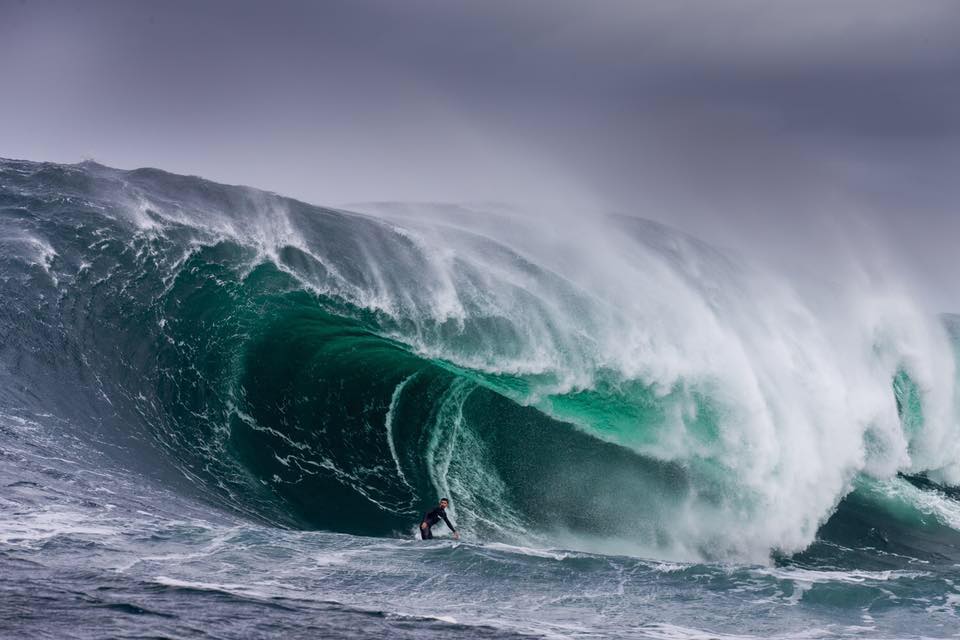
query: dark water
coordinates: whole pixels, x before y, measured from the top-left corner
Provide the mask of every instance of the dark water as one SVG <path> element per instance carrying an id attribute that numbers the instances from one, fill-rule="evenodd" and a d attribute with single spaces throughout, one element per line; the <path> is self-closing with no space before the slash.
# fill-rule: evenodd
<path id="1" fill-rule="evenodd" d="M 756 487 L 737 463 L 763 441 L 728 437 L 738 412 L 729 392 L 707 375 L 663 389 L 643 366 L 632 372 L 604 351 L 603 332 L 627 326 L 605 306 L 603 287 L 591 288 L 509 242 L 509 219 L 501 238 L 461 224 L 454 210 L 443 227 L 420 219 L 385 219 L 314 207 L 261 192 L 145 169 L 125 173 L 90 163 L 72 166 L 1 161 L 0 183 L 0 635 L 12 637 L 514 637 L 960 637 L 960 504 L 933 462 L 870 473 L 870 465 L 893 453 L 872 427 L 857 433 L 867 460 L 858 467 L 806 477 L 785 452 L 772 488 Z M 936 407 L 917 373 L 898 363 L 883 390 L 915 460 L 932 459 L 923 449 Z M 441 495 L 449 495 L 464 540 L 415 541 L 417 518 Z M 645 252 L 674 259 L 680 239 L 659 226 L 628 223 L 621 232 Z M 737 268 L 696 242 L 689 249 L 721 270 Z M 720 310 L 733 287 L 709 293 Z"/>

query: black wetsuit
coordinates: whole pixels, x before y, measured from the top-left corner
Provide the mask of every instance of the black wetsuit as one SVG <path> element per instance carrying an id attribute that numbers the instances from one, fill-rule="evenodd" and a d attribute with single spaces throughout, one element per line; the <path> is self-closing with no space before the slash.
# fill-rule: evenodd
<path id="1" fill-rule="evenodd" d="M 442 519 L 453 533 L 457 531 L 450 522 L 443 508 L 438 506 L 424 516 L 422 520 L 427 526 L 420 528 L 421 536 L 424 540 L 433 538 L 431 528 Z"/>

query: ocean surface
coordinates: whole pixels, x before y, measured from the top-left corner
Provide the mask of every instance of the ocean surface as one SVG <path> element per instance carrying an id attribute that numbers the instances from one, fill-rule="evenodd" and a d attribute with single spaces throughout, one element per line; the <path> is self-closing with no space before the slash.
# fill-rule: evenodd
<path id="1" fill-rule="evenodd" d="M 960 421 L 957 367 L 960 323 L 954 316 L 931 314 L 902 289 L 847 277 L 787 277 L 659 224 L 633 217 L 519 213 L 499 206 L 367 203 L 350 211 L 313 206 L 261 191 L 148 169 L 121 171 L 89 162 L 73 166 L 0 159 L 0 638 L 960 638 Z M 445 495 L 463 539 L 416 540 L 416 524 Z"/>

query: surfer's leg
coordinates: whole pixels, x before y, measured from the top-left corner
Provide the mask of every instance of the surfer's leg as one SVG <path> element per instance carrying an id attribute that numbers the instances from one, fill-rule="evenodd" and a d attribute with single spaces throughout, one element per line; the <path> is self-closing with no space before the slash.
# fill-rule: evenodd
<path id="1" fill-rule="evenodd" d="M 432 533 L 432 529 L 429 525 L 423 526 L 426 524 L 422 522 L 420 530 L 421 535 L 421 539 L 425 540 L 433 538 Z"/>

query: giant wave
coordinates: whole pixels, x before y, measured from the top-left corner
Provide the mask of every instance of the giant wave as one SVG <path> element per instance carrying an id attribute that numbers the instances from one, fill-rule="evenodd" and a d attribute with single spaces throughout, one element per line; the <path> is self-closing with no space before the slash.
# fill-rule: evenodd
<path id="1" fill-rule="evenodd" d="M 256 190 L 146 169 L 122 171 L 91 163 L 67 165 L 0 160 L 0 407 L 48 412 L 61 420 L 64 436 L 97 443 L 117 460 L 217 506 L 278 526 L 381 536 L 411 535 L 422 505 L 449 494 L 462 529 L 483 540 L 560 546 L 672 559 L 752 560 L 803 551 L 820 535 L 847 541 L 868 535 L 876 521 L 898 521 L 896 545 L 930 544 L 932 526 L 943 543 L 935 550 L 956 549 L 958 527 L 943 487 L 960 484 L 956 321 L 928 314 L 903 288 L 850 277 L 797 281 L 656 223 L 625 216 L 526 215 L 499 209 L 428 205 L 364 205 L 359 212 L 317 207 Z"/>

